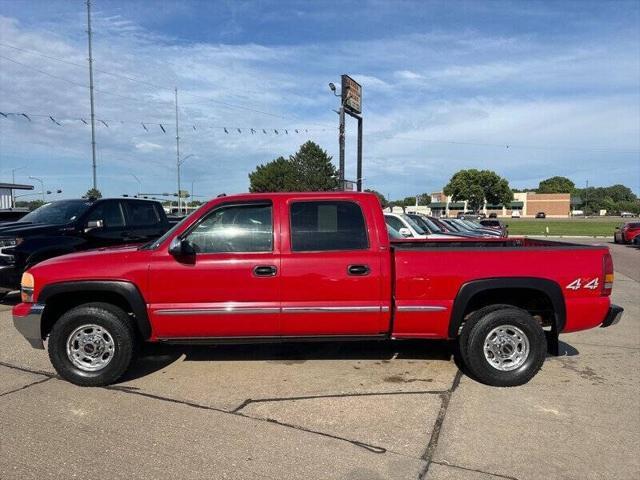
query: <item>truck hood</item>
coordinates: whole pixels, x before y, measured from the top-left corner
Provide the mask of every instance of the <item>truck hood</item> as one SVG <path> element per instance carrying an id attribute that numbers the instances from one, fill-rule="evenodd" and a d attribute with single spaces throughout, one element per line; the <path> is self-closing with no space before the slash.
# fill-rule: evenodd
<path id="1" fill-rule="evenodd" d="M 38 264 L 36 267 L 43 266 L 61 266 L 65 264 L 80 262 L 85 263 L 93 263 L 94 261 L 100 264 L 107 262 L 115 262 L 126 261 L 130 254 L 138 251 L 140 245 L 118 245 L 120 246 L 106 247 L 63 255 L 46 260 Z"/>
<path id="2" fill-rule="evenodd" d="M 14 237 L 21 236 L 19 237 L 46 234 L 59 229 L 65 225 L 41 223 L 21 222 L 11 222 L 0 225 L 0 237 Z"/>

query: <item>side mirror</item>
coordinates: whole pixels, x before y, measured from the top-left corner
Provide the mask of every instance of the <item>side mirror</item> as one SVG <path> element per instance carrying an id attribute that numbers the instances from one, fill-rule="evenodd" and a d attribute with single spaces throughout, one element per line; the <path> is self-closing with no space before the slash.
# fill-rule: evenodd
<path id="1" fill-rule="evenodd" d="M 95 229 L 100 229 L 104 227 L 104 221 L 100 219 L 98 220 L 92 220 L 87 222 L 87 225 L 85 229 L 85 233 Z"/>
<path id="2" fill-rule="evenodd" d="M 399 233 L 404 237 L 406 238 L 408 237 L 412 237 L 411 231 L 408 228 L 404 227 L 399 229 Z"/>
<path id="3" fill-rule="evenodd" d="M 196 251 L 194 247 L 188 239 L 182 239 L 177 237 L 172 240 L 168 250 L 171 255 L 176 256 L 192 256 L 196 254 Z"/>

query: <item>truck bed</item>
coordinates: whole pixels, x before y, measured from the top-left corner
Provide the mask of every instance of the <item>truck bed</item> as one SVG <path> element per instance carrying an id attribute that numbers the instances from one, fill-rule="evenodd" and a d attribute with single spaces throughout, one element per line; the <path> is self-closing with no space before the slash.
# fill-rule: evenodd
<path id="1" fill-rule="evenodd" d="M 391 246 L 393 250 L 417 250 L 450 249 L 515 249 L 539 249 L 543 248 L 548 249 L 600 249 L 604 246 L 599 244 L 588 245 L 550 240 L 534 239 L 522 237 L 513 237 L 509 238 L 489 239 L 482 238 L 460 239 L 421 239 L 391 240 Z"/>

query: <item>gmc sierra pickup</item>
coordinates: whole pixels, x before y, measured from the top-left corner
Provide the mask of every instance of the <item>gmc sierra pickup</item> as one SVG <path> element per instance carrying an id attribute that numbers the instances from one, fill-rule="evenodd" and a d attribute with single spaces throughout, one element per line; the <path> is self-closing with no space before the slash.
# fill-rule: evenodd
<path id="1" fill-rule="evenodd" d="M 201 343 L 306 340 L 413 339 L 449 339 L 459 342 L 460 355 L 470 374 L 483 383 L 499 386 L 521 385 L 533 377 L 543 364 L 549 346 L 552 351 L 559 334 L 614 324 L 619 321 L 623 309 L 609 303 L 613 280 L 612 260 L 607 247 L 575 245 L 518 238 L 500 239 L 390 240 L 380 205 L 374 194 L 337 192 L 322 193 L 245 194 L 221 197 L 210 201 L 158 239 L 142 246 L 109 248 L 65 255 L 38 263 L 23 274 L 21 285 L 22 302 L 13 308 L 14 325 L 35 348 L 43 348 L 45 338 L 51 362 L 61 377 L 79 385 L 96 386 L 116 382 L 130 366 L 139 341 Z"/>

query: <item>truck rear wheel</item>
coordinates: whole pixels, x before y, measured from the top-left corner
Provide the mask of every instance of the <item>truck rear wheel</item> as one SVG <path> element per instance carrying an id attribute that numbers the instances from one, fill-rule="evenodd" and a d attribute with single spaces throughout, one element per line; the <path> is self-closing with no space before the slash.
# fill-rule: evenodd
<path id="1" fill-rule="evenodd" d="M 514 309 L 514 306 L 506 304 L 493 304 L 484 307 L 470 314 L 463 325 L 458 340 L 459 349 L 461 358 L 464 364 L 467 364 L 467 352 L 470 335 L 478 321 L 488 314 L 495 311 L 509 308 Z"/>
<path id="2" fill-rule="evenodd" d="M 523 385 L 528 382 L 539 371 L 545 360 L 547 348 L 545 335 L 543 329 L 529 313 L 517 308 L 503 308 L 486 314 L 478 320 L 471 330 L 467 346 L 466 358 L 466 366 L 475 378 L 481 382 L 489 385 L 502 387 Z"/>
<path id="3" fill-rule="evenodd" d="M 121 309 L 108 303 L 87 303 L 74 308 L 64 313 L 52 328 L 48 343 L 48 353 L 53 366 L 61 377 L 77 385 L 84 386 L 102 386 L 110 384 L 119 379 L 129 367 L 135 352 L 135 333 L 127 314 Z"/>

